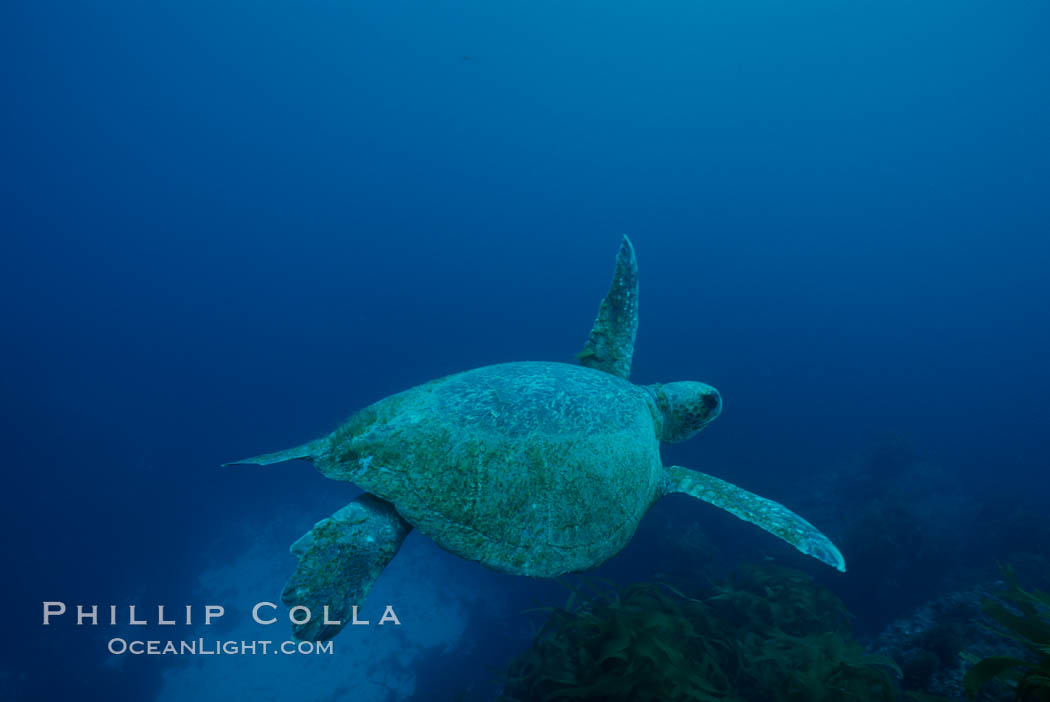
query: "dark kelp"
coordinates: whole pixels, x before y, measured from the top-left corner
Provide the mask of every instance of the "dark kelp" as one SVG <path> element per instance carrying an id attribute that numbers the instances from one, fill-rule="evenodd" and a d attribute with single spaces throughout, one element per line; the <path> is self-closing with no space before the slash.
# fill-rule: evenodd
<path id="1" fill-rule="evenodd" d="M 975 698 L 986 684 L 997 679 L 1009 684 L 1014 689 L 1014 699 L 1020 702 L 1050 702 L 1050 594 L 1043 592 L 1029 592 L 1021 588 L 1011 566 L 1003 568 L 1009 590 L 995 598 L 986 598 L 982 605 L 983 612 L 995 622 L 998 633 L 1020 645 L 1028 655 L 1024 659 L 1011 656 L 993 656 L 977 661 L 964 677 L 963 684 L 968 696 Z"/>
<path id="2" fill-rule="evenodd" d="M 848 614 L 836 596 L 800 572 L 774 566 L 754 566 L 738 570 L 730 583 L 696 598 L 663 583 L 644 583 L 611 590 L 585 601 L 575 595 L 564 609 L 554 609 L 530 650 L 511 665 L 503 700 L 643 700 L 729 702 L 761 699 L 777 702 L 891 701 L 901 699 L 896 683 L 901 673 L 890 658 L 867 655 L 851 635 Z"/>

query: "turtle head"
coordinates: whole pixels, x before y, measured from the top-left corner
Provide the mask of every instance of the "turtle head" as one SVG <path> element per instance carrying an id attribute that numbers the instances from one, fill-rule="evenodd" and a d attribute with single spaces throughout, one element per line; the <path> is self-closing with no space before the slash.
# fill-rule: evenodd
<path id="1" fill-rule="evenodd" d="M 719 416 L 722 408 L 721 396 L 716 389 L 702 382 L 690 381 L 682 381 L 663 384 L 655 384 L 646 387 L 654 399 L 658 412 L 659 440 L 665 442 L 677 442 L 686 440 L 694 435 L 710 422 Z"/>

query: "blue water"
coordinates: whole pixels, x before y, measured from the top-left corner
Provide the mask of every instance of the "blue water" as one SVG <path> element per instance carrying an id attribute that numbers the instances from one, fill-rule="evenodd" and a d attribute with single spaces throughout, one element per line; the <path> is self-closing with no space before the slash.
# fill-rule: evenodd
<path id="1" fill-rule="evenodd" d="M 682 561 L 666 532 L 697 522 L 733 557 L 783 559 L 836 589 L 871 632 L 1013 549 L 1046 554 L 1049 533 L 1035 515 L 1050 496 L 1050 315 L 1050 13 L 1040 2 L 492 2 L 142 3 L 6 3 L 0 11 L 2 252 L 1 257 L 4 577 L 7 635 L 0 638 L 0 693 L 16 699 L 177 700 L 197 680 L 230 677 L 234 691 L 272 684 L 275 699 L 321 675 L 312 659 L 294 660 L 280 682 L 236 663 L 109 656 L 107 627 L 41 626 L 41 602 L 172 605 L 229 599 L 231 609 L 279 595 L 284 576 L 255 576 L 252 563 L 290 572 L 287 544 L 357 494 L 301 464 L 219 469 L 224 461 L 305 442 L 382 396 L 447 373 L 507 360 L 571 360 L 586 339 L 623 233 L 635 243 L 641 272 L 641 321 L 632 377 L 640 383 L 698 378 L 720 388 L 724 415 L 693 441 L 664 449 L 665 462 L 700 468 L 797 507 L 839 540 L 850 531 L 843 509 L 893 485 L 941 560 L 917 559 L 912 541 L 874 565 L 861 557 L 842 580 L 693 500 L 669 498 L 651 511 L 632 545 L 598 574 L 646 580 Z M 491 573 L 413 536 L 390 574 L 404 626 L 345 633 L 335 642 L 347 665 L 382 651 L 413 650 L 388 698 L 438 699 L 465 679 L 485 699 L 497 669 L 529 644 L 529 606 L 563 602 L 559 586 Z M 909 447 L 891 468 L 851 482 L 849 470 L 887 445 Z M 354 672 L 321 698 L 384 699 Z M 873 599 L 887 564 L 905 564 L 909 580 Z M 367 675 L 383 681 L 393 658 L 376 657 Z"/>

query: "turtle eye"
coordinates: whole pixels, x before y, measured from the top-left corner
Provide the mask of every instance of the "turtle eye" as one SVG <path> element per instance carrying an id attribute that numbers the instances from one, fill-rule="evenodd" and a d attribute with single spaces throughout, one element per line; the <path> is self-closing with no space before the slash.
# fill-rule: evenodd
<path id="1" fill-rule="evenodd" d="M 703 396 L 703 405 L 709 410 L 715 410 L 721 403 L 720 397 L 717 393 L 711 392 L 713 393 L 708 393 Z"/>

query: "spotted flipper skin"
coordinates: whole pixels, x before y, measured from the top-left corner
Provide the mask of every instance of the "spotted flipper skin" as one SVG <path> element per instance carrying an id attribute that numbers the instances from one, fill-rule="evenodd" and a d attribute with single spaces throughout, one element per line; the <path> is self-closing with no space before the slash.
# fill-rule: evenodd
<path id="1" fill-rule="evenodd" d="M 818 559 L 842 572 L 846 570 L 845 560 L 839 551 L 827 537 L 807 521 L 777 502 L 759 496 L 713 476 L 678 466 L 667 467 L 668 477 L 667 493 L 678 492 L 687 494 L 727 511 L 745 521 L 749 522 L 782 539 L 804 553 Z"/>
<path id="2" fill-rule="evenodd" d="M 298 567 L 285 586 L 282 601 L 290 608 L 301 604 L 311 611 L 311 621 L 301 625 L 293 624 L 293 633 L 297 639 L 314 641 L 327 640 L 336 635 L 352 618 L 352 607 L 363 603 L 376 579 L 397 552 L 411 528 L 398 514 L 391 504 L 368 494 L 363 494 L 331 516 L 323 520 L 292 545 L 291 552 L 298 560 Z M 325 624 L 324 606 L 328 606 L 328 620 L 339 624 Z"/>
<path id="3" fill-rule="evenodd" d="M 625 378 L 629 377 L 638 323 L 638 269 L 633 247 L 628 237 L 624 236 L 617 258 L 614 276 L 609 290 L 602 302 L 595 322 L 584 350 L 578 354 L 579 362 L 585 366 Z"/>

